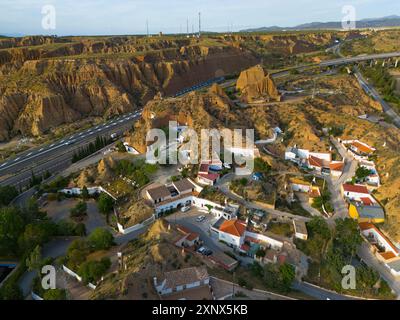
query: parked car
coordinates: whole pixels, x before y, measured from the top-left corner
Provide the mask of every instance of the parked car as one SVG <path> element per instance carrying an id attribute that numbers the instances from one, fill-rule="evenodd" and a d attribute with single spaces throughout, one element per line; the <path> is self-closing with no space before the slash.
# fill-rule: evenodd
<path id="1" fill-rule="evenodd" d="M 204 221 L 206 217 L 203 215 L 201 216 L 200 216 L 196 218 L 196 222 L 200 222 Z"/>
<path id="2" fill-rule="evenodd" d="M 203 254 L 206 249 L 205 247 L 201 247 L 196 251 L 199 253 Z"/>
<path id="3" fill-rule="evenodd" d="M 203 253 L 203 255 L 208 256 L 212 255 L 213 253 L 213 251 L 209 249 L 206 249 Z"/>
<path id="4" fill-rule="evenodd" d="M 189 206 L 185 206 L 181 208 L 181 212 L 186 212 L 190 210 L 192 208 Z"/>

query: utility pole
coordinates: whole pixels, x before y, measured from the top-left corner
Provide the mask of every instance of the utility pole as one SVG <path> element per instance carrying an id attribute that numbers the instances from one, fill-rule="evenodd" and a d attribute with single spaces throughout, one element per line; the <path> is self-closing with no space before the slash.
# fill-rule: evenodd
<path id="1" fill-rule="evenodd" d="M 147 19 L 146 21 L 146 29 L 147 37 L 149 37 L 149 24 Z"/>
<path id="2" fill-rule="evenodd" d="M 189 36 L 189 20 L 187 17 L 187 36 Z"/>
<path id="3" fill-rule="evenodd" d="M 201 37 L 201 12 L 199 12 L 198 16 L 199 14 L 199 37 Z"/>

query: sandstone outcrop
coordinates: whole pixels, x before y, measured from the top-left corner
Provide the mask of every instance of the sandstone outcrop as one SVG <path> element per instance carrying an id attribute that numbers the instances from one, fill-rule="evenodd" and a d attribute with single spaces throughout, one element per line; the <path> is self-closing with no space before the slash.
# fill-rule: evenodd
<path id="1" fill-rule="evenodd" d="M 268 74 L 266 76 L 261 64 L 253 67 L 242 72 L 237 80 L 236 89 L 241 92 L 241 99 L 246 102 L 252 102 L 256 100 L 263 99 L 268 101 L 272 99 L 275 100 L 279 100 L 280 96 L 278 91 L 273 81 Z"/>

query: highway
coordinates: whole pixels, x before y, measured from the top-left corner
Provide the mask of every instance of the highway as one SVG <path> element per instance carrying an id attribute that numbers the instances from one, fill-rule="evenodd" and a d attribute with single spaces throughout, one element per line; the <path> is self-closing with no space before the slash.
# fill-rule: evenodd
<path id="1" fill-rule="evenodd" d="M 310 68 L 317 67 L 327 67 L 343 65 L 359 62 L 372 60 L 385 59 L 397 57 L 400 57 L 400 52 L 394 52 L 390 53 L 377 54 L 367 55 L 361 55 L 353 57 L 343 57 L 335 59 L 319 62 L 321 63 L 305 65 L 294 67 L 271 74 L 272 78 L 280 78 L 289 75 L 292 70 L 303 71 Z"/>
<path id="2" fill-rule="evenodd" d="M 399 128 L 400 128 L 400 117 L 391 107 L 380 95 L 375 88 L 370 85 L 357 68 L 355 68 L 355 76 L 364 90 L 365 90 L 367 94 L 371 95 L 374 99 L 380 103 L 384 112 L 390 117 L 392 118 L 393 122 L 393 124 Z"/>
<path id="3" fill-rule="evenodd" d="M 104 123 L 80 132 L 71 135 L 60 140 L 44 146 L 18 154 L 16 158 L 6 160 L 5 162 L 0 163 L 0 185 L 26 186 L 29 182 L 33 171 L 35 175 L 39 176 L 43 174 L 47 171 L 51 173 L 58 172 L 66 168 L 71 164 L 71 160 L 74 153 L 81 148 L 94 141 L 99 136 L 110 137 L 112 133 L 121 134 L 132 126 L 133 122 L 141 116 L 141 110 L 119 116 Z"/>

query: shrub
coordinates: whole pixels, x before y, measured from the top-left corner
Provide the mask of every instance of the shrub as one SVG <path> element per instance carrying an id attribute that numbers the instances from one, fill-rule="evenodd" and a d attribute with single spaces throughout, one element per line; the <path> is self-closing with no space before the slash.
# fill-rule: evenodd
<path id="1" fill-rule="evenodd" d="M 96 283 L 105 273 L 110 267 L 111 266 L 111 262 L 109 258 L 104 258 L 99 261 L 88 261 L 83 263 L 80 267 L 78 272 L 82 278 L 83 282 L 86 284 L 90 282 L 92 283 Z"/>
<path id="2" fill-rule="evenodd" d="M 86 202 L 82 201 L 79 201 L 75 207 L 71 209 L 70 213 L 70 217 L 72 218 L 76 218 L 81 219 L 85 216 L 87 215 L 87 206 Z"/>
<path id="3" fill-rule="evenodd" d="M 102 228 L 96 228 L 90 235 L 88 239 L 88 242 L 91 248 L 95 250 L 105 250 L 110 248 L 114 243 L 114 238 L 110 231 L 107 230 Z"/>

